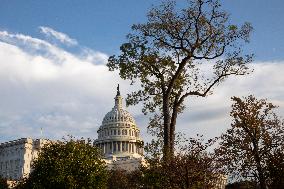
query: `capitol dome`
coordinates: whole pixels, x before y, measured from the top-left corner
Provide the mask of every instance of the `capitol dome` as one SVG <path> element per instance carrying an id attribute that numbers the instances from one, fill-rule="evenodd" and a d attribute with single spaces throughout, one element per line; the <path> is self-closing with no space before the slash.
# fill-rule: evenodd
<path id="1" fill-rule="evenodd" d="M 143 156 L 143 145 L 142 147 L 143 142 L 140 136 L 140 130 L 137 126 L 133 117 L 129 112 L 123 109 L 122 102 L 122 96 L 120 95 L 119 86 L 117 88 L 117 94 L 115 98 L 115 102 L 114 106 L 111 111 L 106 114 L 103 119 L 102 124 L 97 131 L 98 135 L 98 139 L 94 141 L 94 144 L 101 149 L 104 157 L 108 159 L 122 159 L 137 158 Z"/>
<path id="2" fill-rule="evenodd" d="M 114 122 L 132 122 L 130 123 L 135 124 L 135 120 L 134 119 L 129 112 L 123 109 L 121 108 L 123 107 L 117 107 L 115 106 L 111 111 L 106 114 L 103 120 L 102 125 L 105 125 L 110 124 Z"/>

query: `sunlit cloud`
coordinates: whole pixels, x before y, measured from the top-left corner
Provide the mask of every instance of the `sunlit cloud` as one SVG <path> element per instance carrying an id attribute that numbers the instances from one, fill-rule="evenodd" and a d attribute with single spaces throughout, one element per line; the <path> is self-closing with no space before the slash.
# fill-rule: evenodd
<path id="1" fill-rule="evenodd" d="M 76 45 L 79 43 L 74 39 L 70 38 L 67 34 L 60 32 L 57 31 L 49 27 L 44 26 L 40 26 L 39 28 L 41 33 L 45 34 L 48 37 L 52 37 L 58 40 L 62 43 L 68 45 Z"/>

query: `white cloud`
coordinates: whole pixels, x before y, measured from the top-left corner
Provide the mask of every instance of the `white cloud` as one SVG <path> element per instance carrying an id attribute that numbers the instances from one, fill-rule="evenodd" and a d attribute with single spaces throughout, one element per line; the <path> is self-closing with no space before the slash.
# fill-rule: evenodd
<path id="1" fill-rule="evenodd" d="M 109 72 L 105 65 L 108 55 L 84 47 L 78 54 L 73 54 L 44 40 L 21 34 L 13 34 L 0 30 L 0 142 L 21 137 L 40 137 L 40 130 L 42 126 L 44 138 L 60 138 L 68 134 L 76 136 L 96 138 L 96 132 L 104 116 L 112 107 L 117 83 L 121 83 L 121 89 L 124 96 L 134 88 L 129 87 L 129 83 L 120 79 L 117 73 Z M 279 114 L 284 115 L 284 77 L 282 76 L 284 68 L 284 62 L 258 62 L 253 65 L 255 70 L 253 74 L 236 78 L 230 78 L 215 89 L 214 94 L 206 98 L 189 98 L 186 103 L 188 107 L 178 120 L 177 130 L 187 133 L 190 137 L 198 133 L 203 134 L 207 137 L 212 137 L 218 135 L 230 125 L 229 113 L 231 104 L 230 96 L 244 96 L 252 94 L 260 98 L 265 98 L 280 106 Z M 139 106 L 127 108 L 135 117 L 145 139 L 149 138 L 146 132 L 147 119 L 141 113 Z"/>
<path id="2" fill-rule="evenodd" d="M 108 69 L 104 66 L 107 55 L 100 52 L 90 51 L 84 51 L 78 55 L 69 53 L 63 49 L 49 43 L 43 40 L 20 34 L 12 34 L 4 31 L 0 33 L 0 85 L 1 89 L 0 96 L 0 129 L 1 141 L 14 138 L 31 136 L 34 137 L 39 137 L 40 131 L 40 127 L 43 127 L 45 136 L 52 138 L 61 138 L 63 134 L 69 134 L 77 136 L 91 136 L 95 138 L 97 129 L 104 113 L 110 110 L 113 104 L 113 98 L 116 92 L 116 85 L 120 80 L 117 74 L 108 72 Z M 87 56 L 92 56 L 92 59 L 88 59 Z"/>
<path id="3" fill-rule="evenodd" d="M 39 28 L 41 32 L 42 33 L 49 37 L 53 37 L 58 40 L 62 43 L 68 45 L 76 45 L 79 43 L 76 40 L 71 38 L 66 34 L 56 31 L 53 29 L 49 27 L 41 26 Z"/>
<path id="4" fill-rule="evenodd" d="M 277 62 L 254 62 L 251 66 L 254 70 L 254 72 L 246 76 L 231 77 L 219 86 L 215 88 L 213 95 L 205 98 L 189 98 L 186 103 L 188 107 L 177 123 L 180 125 L 179 130 L 184 132 L 191 136 L 194 136 L 198 133 L 203 134 L 208 138 L 220 135 L 224 131 L 230 126 L 231 120 L 229 115 L 232 102 L 230 98 L 233 96 L 243 97 L 252 94 L 258 98 L 263 98 L 279 106 L 278 112 L 280 116 L 284 116 L 284 85 L 283 87 L 284 79 L 283 74 L 281 70 L 284 70 L 284 61 Z"/>

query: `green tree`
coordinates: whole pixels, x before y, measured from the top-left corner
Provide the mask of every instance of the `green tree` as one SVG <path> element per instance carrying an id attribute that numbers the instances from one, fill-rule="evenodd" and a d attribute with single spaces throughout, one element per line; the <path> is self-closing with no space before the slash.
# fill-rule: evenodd
<path id="1" fill-rule="evenodd" d="M 221 157 L 220 161 L 222 161 L 226 164 L 228 173 L 232 174 L 237 179 L 245 179 L 258 182 L 261 189 L 265 189 L 271 185 L 271 183 L 275 182 L 275 178 L 279 178 L 284 177 L 278 174 L 279 170 L 283 169 L 284 131 L 283 121 L 272 111 L 277 107 L 270 103 L 263 99 L 258 100 L 252 95 L 242 99 L 235 97 L 232 98 L 233 102 L 231 114 L 233 121 L 230 128 L 221 136 L 220 146 L 217 150 Z"/>
<path id="2" fill-rule="evenodd" d="M 96 147 L 92 146 L 90 140 L 87 141 L 83 140 L 75 140 L 71 139 L 70 141 L 60 141 L 51 143 L 43 148 L 39 155 L 38 159 L 33 163 L 33 172 L 30 174 L 29 178 L 19 185 L 18 188 L 41 189 L 75 189 L 79 188 L 92 189 L 99 188 L 97 189 L 106 188 L 107 174 L 106 168 L 104 163 L 101 159 L 100 151 Z"/>
<path id="3" fill-rule="evenodd" d="M 138 80 L 141 86 L 140 90 L 135 91 L 128 95 L 127 100 L 127 105 L 134 105 L 142 101 L 144 106 L 143 113 L 155 113 L 154 117 L 155 121 L 160 121 L 162 125 L 163 148 L 164 158 L 171 157 L 174 151 L 175 132 L 177 117 L 185 108 L 184 102 L 187 97 L 192 96 L 196 96 L 205 97 L 212 93 L 213 88 L 230 75 L 243 75 L 248 73 L 247 63 L 251 62 L 251 55 L 243 55 L 241 48 L 242 44 L 248 41 L 252 28 L 250 24 L 246 23 L 240 27 L 230 24 L 228 14 L 222 10 L 218 0 L 189 0 L 186 8 L 178 9 L 174 1 L 165 1 L 160 5 L 151 9 L 148 13 L 148 21 L 143 24 L 137 24 L 132 26 L 133 32 L 126 36 L 128 41 L 120 46 L 121 54 L 117 56 L 111 56 L 108 61 L 107 65 L 111 71 L 118 70 L 121 78 L 130 80 L 132 84 Z"/>
<path id="4" fill-rule="evenodd" d="M 7 183 L 7 179 L 5 179 L 0 176 L 0 189 L 8 189 L 9 188 Z"/>

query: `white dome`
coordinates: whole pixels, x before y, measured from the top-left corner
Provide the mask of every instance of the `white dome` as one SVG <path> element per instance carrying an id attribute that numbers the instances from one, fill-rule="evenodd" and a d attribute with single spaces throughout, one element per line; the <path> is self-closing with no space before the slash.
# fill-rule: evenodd
<path id="1" fill-rule="evenodd" d="M 130 123 L 135 124 L 135 120 L 134 119 L 129 112 L 121 108 L 118 108 L 116 105 L 111 111 L 106 114 L 102 122 L 102 126 L 107 125 L 111 123 L 118 122 L 126 122 Z"/>

